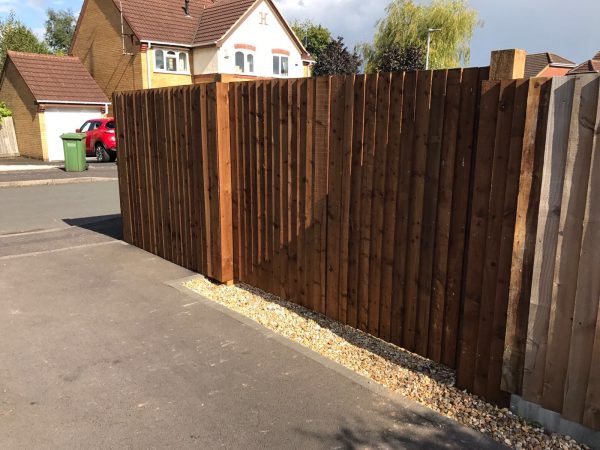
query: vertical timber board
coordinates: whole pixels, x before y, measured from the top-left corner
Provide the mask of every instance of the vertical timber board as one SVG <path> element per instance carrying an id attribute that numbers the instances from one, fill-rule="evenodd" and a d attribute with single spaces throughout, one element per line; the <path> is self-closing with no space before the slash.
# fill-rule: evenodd
<path id="1" fill-rule="evenodd" d="M 272 119 L 274 179 L 273 196 L 274 194 L 274 214 L 273 218 L 274 236 L 274 266 L 273 281 L 275 294 L 279 296 L 283 296 L 285 291 L 281 282 L 282 280 L 278 273 L 281 269 L 282 265 L 282 260 L 285 256 L 282 251 L 284 242 L 282 223 L 282 180 L 283 176 L 282 167 L 281 122 L 281 91 L 278 82 L 275 80 L 270 82 L 272 92 L 271 96 L 273 104 Z"/>
<path id="2" fill-rule="evenodd" d="M 418 282 L 417 287 L 417 325 L 415 330 L 416 336 L 415 340 L 417 353 L 427 357 L 428 351 L 430 320 L 433 270 L 433 262 L 435 247 L 435 236 L 437 217 L 438 194 L 445 109 L 446 86 L 448 74 L 448 70 L 437 70 L 433 72 L 430 107 L 429 128 L 427 143 L 427 158 L 426 162 L 420 249 Z"/>
<path id="3" fill-rule="evenodd" d="M 539 215 L 536 236 L 530 299 L 516 291 L 511 291 L 509 311 L 513 309 L 513 303 L 529 302 L 526 345 L 523 366 L 522 394 L 524 399 L 541 405 L 542 396 L 552 293 L 561 204 L 563 190 L 566 159 L 574 93 L 575 79 L 571 77 L 554 77 L 551 82 L 551 91 L 541 187 L 539 206 Z M 515 234 L 515 246 L 524 238 L 519 234 Z M 511 284 L 515 286 L 519 273 L 512 275 Z M 520 267 L 515 267 L 514 271 L 521 271 Z"/>
<path id="4" fill-rule="evenodd" d="M 557 262 L 554 273 L 554 287 L 551 307 L 542 404 L 545 408 L 558 412 L 562 412 L 567 367 L 568 361 L 574 305 L 582 235 L 582 223 L 584 217 L 590 168 L 594 129 L 587 124 L 595 124 L 598 95 L 598 83 L 595 75 L 576 76 L 572 119 L 568 146 L 556 258 Z"/>
<path id="5" fill-rule="evenodd" d="M 313 145 L 314 129 L 313 131 L 314 97 L 314 79 L 307 79 L 303 85 L 302 96 L 303 100 L 302 111 L 304 131 L 304 146 L 303 150 L 305 169 L 305 177 L 303 181 L 304 189 L 305 206 L 304 215 L 304 228 L 303 232 L 305 236 L 303 256 L 303 278 L 302 282 L 304 293 L 304 303 L 307 308 L 314 309 L 314 300 L 312 296 L 312 257 L 314 253 L 315 239 L 313 224 L 314 224 L 314 201 L 313 197 L 314 185 L 314 166 Z"/>
<path id="6" fill-rule="evenodd" d="M 216 148 L 218 164 L 215 168 L 218 173 L 218 203 L 220 234 L 219 250 L 220 258 L 220 277 L 218 281 L 226 283 L 234 280 L 233 260 L 232 190 L 231 167 L 229 104 L 229 100 L 227 84 L 216 83 L 216 123 L 217 137 Z"/>
<path id="7" fill-rule="evenodd" d="M 343 172 L 344 116 L 345 76 L 335 76 L 331 78 L 329 130 L 328 188 L 327 215 L 327 283 L 326 316 L 338 320 L 339 310 L 340 250 L 342 185 Z"/>
<path id="8" fill-rule="evenodd" d="M 238 133 L 240 122 L 238 118 L 239 114 L 238 106 L 239 107 L 237 92 L 239 88 L 239 84 L 235 83 L 230 83 L 228 92 L 229 100 L 229 109 L 230 115 L 229 119 L 230 125 L 230 157 L 232 168 L 232 208 L 233 212 L 232 221 L 234 265 L 234 280 L 241 280 L 241 274 L 244 263 L 241 254 L 241 240 L 242 240 L 240 228 L 242 212 L 240 206 L 241 197 L 240 193 L 241 169 L 239 157 L 239 140 L 240 136 Z"/>
<path id="9" fill-rule="evenodd" d="M 480 290 L 479 324 L 476 339 L 475 377 L 473 387 L 474 392 L 479 395 L 485 396 L 487 389 L 488 372 L 490 359 L 490 346 L 496 293 L 499 255 L 501 238 L 507 177 L 507 167 L 510 155 L 516 82 L 511 80 L 502 80 L 500 88 L 500 99 L 498 104 L 497 123 L 493 154 L 487 211 L 487 223 L 483 248 L 485 249 L 482 262 L 482 276 Z"/>
<path id="10" fill-rule="evenodd" d="M 480 115 L 476 155 L 474 163 L 474 177 L 470 200 L 471 210 L 469 233 L 466 240 L 467 246 L 466 254 L 467 258 L 465 269 L 466 273 L 465 286 L 462 292 L 464 298 L 462 314 L 460 320 L 459 343 L 457 367 L 457 385 L 462 389 L 472 390 L 474 385 L 475 369 L 477 354 L 477 341 L 480 316 L 481 294 L 481 286 L 483 279 L 483 267 L 485 252 L 485 247 L 494 144 L 496 134 L 498 106 L 501 87 L 500 82 L 484 81 L 482 87 Z"/>
<path id="11" fill-rule="evenodd" d="M 600 278 L 597 273 L 600 266 L 600 255 L 596 247 L 600 239 L 600 204 L 598 196 L 600 189 L 600 103 L 596 93 L 596 118 L 593 124 L 594 131 L 589 181 L 587 189 L 587 202 L 583 222 L 583 229 L 581 250 L 579 261 L 570 347 L 565 384 L 563 410 L 562 415 L 569 420 L 583 424 L 585 411 L 587 388 L 591 381 L 590 370 L 594 358 L 593 354 L 598 312 L 598 304 L 600 297 Z M 593 84 L 597 85 L 600 78 L 596 78 Z"/>
<path id="12" fill-rule="evenodd" d="M 425 174 L 427 162 L 427 151 L 429 128 L 431 93 L 433 71 L 419 71 L 417 77 L 415 129 L 412 153 L 413 151 L 410 180 L 410 190 L 406 263 L 404 298 L 403 337 L 402 346 L 411 352 L 416 350 L 417 309 L 418 305 L 418 285 L 420 258 L 423 207 L 425 184 Z"/>
<path id="13" fill-rule="evenodd" d="M 436 218 L 432 272 L 431 297 L 427 356 L 437 362 L 441 362 L 442 352 L 442 340 L 444 324 L 444 315 L 448 254 L 452 208 L 454 172 L 461 101 L 461 91 L 462 69 L 448 70 L 441 147 L 439 181 Z"/>
<path id="14" fill-rule="evenodd" d="M 353 141 L 354 107 L 355 75 L 350 75 L 345 78 L 345 100 L 343 121 L 344 119 L 343 130 L 344 130 L 342 148 L 343 148 L 342 163 L 341 213 L 340 217 L 341 223 L 341 229 L 339 238 L 340 242 L 340 255 L 339 270 L 340 274 L 339 285 L 339 310 L 338 317 L 341 322 L 348 324 L 348 296 L 349 252 L 351 193 L 352 185 Z"/>
<path id="15" fill-rule="evenodd" d="M 589 377 L 587 389 L 583 421 L 584 425 L 595 430 L 600 430 L 600 307 L 597 314 L 595 326 L 595 335 L 593 345 Z"/>
<path id="16" fill-rule="evenodd" d="M 407 72 L 405 76 L 403 89 L 402 112 L 399 157 L 398 179 L 394 241 L 393 295 L 391 311 L 392 315 L 391 322 L 391 341 L 399 346 L 402 342 L 404 313 L 404 292 L 406 284 L 406 257 L 408 225 L 408 213 L 409 209 L 412 150 L 415 128 L 415 123 L 417 72 Z"/>
<path id="17" fill-rule="evenodd" d="M 327 274 L 326 262 L 327 242 L 327 208 L 328 164 L 329 142 L 328 138 L 330 93 L 330 77 L 318 77 L 315 82 L 315 96 L 314 100 L 315 110 L 314 137 L 314 191 L 313 195 L 314 203 L 314 225 L 316 244 L 314 248 L 314 255 L 312 260 L 314 265 L 313 276 L 313 300 L 316 306 L 314 310 L 324 314 L 326 310 Z"/>
<path id="18" fill-rule="evenodd" d="M 358 299 L 360 247 L 361 225 L 361 190 L 362 166 L 365 113 L 365 99 L 366 75 L 357 75 L 354 82 L 354 102 L 352 151 L 350 197 L 349 236 L 348 259 L 348 291 L 347 322 L 350 326 L 357 327 L 358 315 Z"/>
<path id="19" fill-rule="evenodd" d="M 391 337 L 394 255 L 395 241 L 396 211 L 398 182 L 399 176 L 401 127 L 402 123 L 403 95 L 405 73 L 393 73 L 391 80 L 390 93 L 390 102 L 388 128 L 387 153 L 385 173 L 385 195 L 383 214 L 384 219 L 383 228 L 381 266 L 381 289 L 379 315 L 379 335 L 383 340 L 390 341 Z"/>
<path id="20" fill-rule="evenodd" d="M 203 221 L 202 226 L 204 230 L 204 254 L 206 259 L 205 270 L 205 275 L 210 276 L 215 272 L 211 249 L 211 244 L 214 238 L 214 233 L 211 227 L 210 179 L 210 162 L 209 158 L 210 150 L 210 145 L 208 131 L 208 127 L 209 115 L 208 110 L 207 83 L 200 85 L 201 124 L 200 122 L 201 136 L 202 184 L 202 201 Z"/>
<path id="21" fill-rule="evenodd" d="M 113 103 L 115 111 L 116 125 L 116 132 L 118 144 L 120 160 L 118 165 L 119 191 L 123 230 L 123 237 L 126 242 L 132 243 L 132 235 L 131 222 L 132 210 L 128 187 L 129 183 L 129 174 L 128 170 L 129 156 L 130 151 L 128 141 L 126 137 L 128 132 L 125 117 L 125 103 L 124 98 L 125 94 L 116 92 L 113 96 Z"/>
<path id="22" fill-rule="evenodd" d="M 460 110 L 453 180 L 452 209 L 448 247 L 448 255 L 444 309 L 444 320 L 442 336 L 442 363 L 452 368 L 456 368 L 459 337 L 460 317 L 462 308 L 463 292 L 463 279 L 465 267 L 466 248 L 470 201 L 470 192 L 473 175 L 473 161 L 476 155 L 477 129 L 481 90 L 481 81 L 486 79 L 486 69 L 464 69 L 462 78 Z"/>
<path id="23" fill-rule="evenodd" d="M 518 199 L 522 157 L 527 151 L 526 145 L 533 147 L 530 153 L 535 153 L 538 123 L 538 115 L 541 120 L 547 119 L 541 111 L 540 102 L 543 98 L 540 95 L 540 83 L 527 80 L 518 80 L 516 84 L 510 146 L 506 172 L 506 183 L 501 220 L 501 229 L 499 237 L 498 264 L 496 275 L 496 284 L 489 350 L 490 355 L 487 381 L 486 398 L 498 405 L 506 405 L 509 401 L 508 396 L 501 390 L 503 367 L 503 361 L 509 291 L 510 285 L 512 257 Z M 527 125 L 533 125 L 533 131 L 526 130 Z M 528 120 L 528 114 L 536 116 Z M 533 134 L 533 142 L 527 137 Z M 532 106 L 533 111 L 528 111 L 528 106 Z"/>
<path id="24" fill-rule="evenodd" d="M 368 331 L 368 310 L 370 297 L 369 286 L 369 272 L 371 228 L 372 198 L 375 141 L 376 125 L 378 74 L 366 76 L 366 95 L 364 137 L 363 160 L 361 186 L 361 226 L 359 268 L 358 275 L 359 279 L 358 290 L 358 314 L 357 327 L 364 331 Z"/>
<path id="25" fill-rule="evenodd" d="M 380 74 L 377 89 L 377 99 L 376 122 L 374 152 L 373 180 L 371 194 L 371 231 L 369 255 L 369 277 L 368 282 L 370 297 L 368 303 L 368 322 L 367 329 L 369 333 L 375 336 L 379 336 L 380 303 L 381 285 L 381 272 L 383 237 L 385 190 L 385 182 L 389 117 L 390 101 L 391 74 Z"/>
<path id="26" fill-rule="evenodd" d="M 516 202 L 512 237 L 509 236 L 510 231 L 503 226 L 503 238 L 512 240 L 512 250 L 510 255 L 503 239 L 503 249 L 501 257 L 510 260 L 510 272 L 499 275 L 499 290 L 496 296 L 506 296 L 506 313 L 504 337 L 504 348 L 501 379 L 501 387 L 503 391 L 521 395 L 530 297 L 534 255 L 535 249 L 543 164 L 546 145 L 546 138 L 549 108 L 549 100 L 552 82 L 548 79 L 530 79 L 528 83 L 525 119 L 519 178 L 517 186 Z M 503 259 L 499 264 L 504 268 Z M 496 335 L 497 340 L 502 339 Z"/>
<path id="27" fill-rule="evenodd" d="M 298 255 L 297 251 L 298 243 L 299 201 L 298 203 L 299 169 L 298 159 L 299 131 L 299 112 L 298 89 L 299 79 L 289 81 L 290 91 L 289 89 L 290 131 L 290 141 L 288 165 L 288 210 L 289 216 L 288 279 L 289 299 L 296 303 L 299 303 L 298 294 Z"/>

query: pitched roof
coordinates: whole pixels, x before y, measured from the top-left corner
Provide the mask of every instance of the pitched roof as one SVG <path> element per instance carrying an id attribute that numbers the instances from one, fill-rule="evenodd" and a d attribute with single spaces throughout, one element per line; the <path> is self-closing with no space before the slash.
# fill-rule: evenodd
<path id="1" fill-rule="evenodd" d="M 77 57 L 46 55 L 8 51 L 5 67 L 9 60 L 13 63 L 37 102 L 106 103 L 110 102 L 104 93 Z"/>
<path id="2" fill-rule="evenodd" d="M 198 25 L 197 32 L 194 40 L 194 44 L 200 44 L 204 43 L 215 42 L 222 38 L 256 2 L 256 0 L 220 0 L 204 9 Z"/>
<path id="3" fill-rule="evenodd" d="M 534 77 L 540 74 L 546 67 L 554 65 L 569 66 L 574 67 L 575 63 L 561 56 L 548 52 L 533 54 L 529 54 L 526 56 L 525 69 L 525 77 Z"/>
<path id="4" fill-rule="evenodd" d="M 578 65 L 573 69 L 566 75 L 570 75 L 586 73 L 600 73 L 600 52 L 598 52 L 593 58 L 582 63 Z"/>
<path id="5" fill-rule="evenodd" d="M 204 8 L 214 5 L 212 0 L 189 0 L 189 16 L 185 15 L 182 9 L 185 0 L 114 0 L 116 7 L 122 9 L 123 16 L 141 41 L 169 43 L 189 46 L 193 43 Z"/>
<path id="6" fill-rule="evenodd" d="M 115 4 L 122 12 L 125 19 L 140 41 L 179 45 L 188 47 L 218 43 L 259 0 L 189 0 L 189 17 L 182 10 L 185 0 L 113 0 Z M 268 0 L 292 36 L 302 54 L 306 51 L 289 26 L 281 16 L 272 1 Z M 310 55 L 306 54 L 306 59 L 310 60 Z"/>

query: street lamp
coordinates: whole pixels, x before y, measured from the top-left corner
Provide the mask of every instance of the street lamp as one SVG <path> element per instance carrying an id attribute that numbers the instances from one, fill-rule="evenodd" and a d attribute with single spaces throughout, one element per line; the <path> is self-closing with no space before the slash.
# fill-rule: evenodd
<path id="1" fill-rule="evenodd" d="M 427 34 L 427 42 L 426 63 L 426 68 L 424 69 L 428 70 L 429 68 L 430 50 L 431 38 L 431 34 L 438 31 L 441 31 L 441 28 L 429 28 Z"/>

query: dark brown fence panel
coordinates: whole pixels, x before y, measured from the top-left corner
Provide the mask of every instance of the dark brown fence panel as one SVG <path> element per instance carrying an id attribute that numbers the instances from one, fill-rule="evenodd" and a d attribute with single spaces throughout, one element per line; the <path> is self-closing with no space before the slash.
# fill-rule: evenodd
<path id="1" fill-rule="evenodd" d="M 119 173 L 124 239 L 130 243 L 175 263 L 223 282 L 234 280 L 232 231 L 229 105 L 227 85 L 209 84 L 147 91 L 119 93 L 114 96 L 119 152 Z"/>

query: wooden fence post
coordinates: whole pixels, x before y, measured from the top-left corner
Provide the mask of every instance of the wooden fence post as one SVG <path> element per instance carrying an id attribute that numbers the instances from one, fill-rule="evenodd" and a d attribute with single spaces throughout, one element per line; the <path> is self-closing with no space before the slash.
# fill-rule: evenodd
<path id="1" fill-rule="evenodd" d="M 215 278 L 224 283 L 232 283 L 234 278 L 233 259 L 233 228 L 232 219 L 233 215 L 230 140 L 229 88 L 227 83 L 215 83 L 215 98 L 216 142 L 218 181 L 218 199 L 220 246 L 219 264 L 216 269 Z"/>

